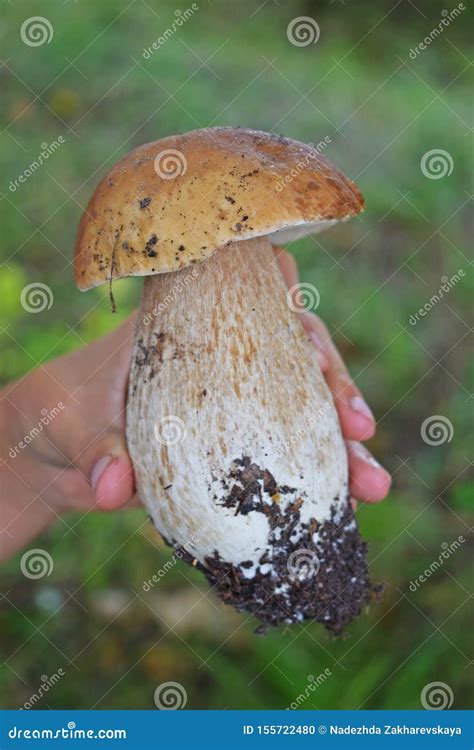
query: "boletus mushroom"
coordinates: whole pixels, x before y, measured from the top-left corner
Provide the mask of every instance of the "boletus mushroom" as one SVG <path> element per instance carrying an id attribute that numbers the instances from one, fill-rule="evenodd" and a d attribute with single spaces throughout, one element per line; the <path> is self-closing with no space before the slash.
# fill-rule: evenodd
<path id="1" fill-rule="evenodd" d="M 315 232 L 361 212 L 364 200 L 356 187 L 311 146 L 260 131 L 228 127 L 204 129 L 163 139 L 136 148 L 115 165 L 98 186 L 81 220 L 75 252 L 76 281 L 81 291 L 125 276 L 145 276 L 130 374 L 127 413 L 127 439 L 136 477 L 137 492 L 160 533 L 181 557 L 203 571 L 223 601 L 257 616 L 267 626 L 315 619 L 337 634 L 359 613 L 373 591 L 367 572 L 366 553 L 349 501 L 347 455 L 333 401 L 275 259 L 272 245 Z"/>

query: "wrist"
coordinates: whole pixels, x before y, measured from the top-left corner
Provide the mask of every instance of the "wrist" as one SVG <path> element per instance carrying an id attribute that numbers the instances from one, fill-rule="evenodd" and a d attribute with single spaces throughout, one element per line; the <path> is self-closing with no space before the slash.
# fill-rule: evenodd
<path id="1" fill-rule="evenodd" d="M 16 390 L 10 390 L 8 396 L 4 391 L 0 391 L 0 560 L 9 557 L 49 526 L 58 515 L 54 507 L 43 499 L 42 493 L 46 486 L 39 456 L 35 457 L 31 449 L 31 435 L 25 431 L 27 422 L 25 410 L 27 403 L 17 403 Z"/>
<path id="2" fill-rule="evenodd" d="M 14 416 L 14 409 L 11 404 L 10 399 L 3 388 L 0 392 L 0 423 L 1 427 L 0 432 L 0 465 L 4 465 L 13 459 L 16 455 L 17 425 Z"/>

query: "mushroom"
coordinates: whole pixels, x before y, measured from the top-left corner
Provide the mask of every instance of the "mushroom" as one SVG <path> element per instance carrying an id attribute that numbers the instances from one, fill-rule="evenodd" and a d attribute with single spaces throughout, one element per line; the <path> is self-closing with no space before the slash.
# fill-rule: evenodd
<path id="1" fill-rule="evenodd" d="M 305 335 L 294 299 L 288 293 L 271 245 L 319 231 L 359 213 L 365 204 L 357 188 L 311 146 L 260 131 L 220 126 L 169 137 L 138 147 L 116 164 L 97 188 L 81 220 L 75 251 L 76 281 L 81 291 L 125 276 L 145 276 L 130 373 L 127 412 L 127 440 L 134 467 L 138 495 L 164 539 L 176 549 L 176 554 L 204 572 L 223 601 L 258 616 L 264 630 L 270 625 L 315 619 L 337 634 L 358 614 L 374 589 L 368 578 L 365 543 L 361 539 L 349 500 L 347 454 L 333 400 L 319 368 L 316 352 Z"/>

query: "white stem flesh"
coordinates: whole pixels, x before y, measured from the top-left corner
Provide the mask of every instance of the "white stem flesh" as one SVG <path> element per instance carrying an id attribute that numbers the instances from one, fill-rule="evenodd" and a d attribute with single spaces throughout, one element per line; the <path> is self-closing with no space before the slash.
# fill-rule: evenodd
<path id="1" fill-rule="evenodd" d="M 273 477 L 283 492 L 265 492 L 263 479 L 259 479 L 261 504 L 279 503 L 282 512 L 292 503 L 300 504 L 301 525 L 314 519 L 320 524 L 329 519 L 336 503 L 347 500 L 348 473 L 346 452 L 332 398 L 321 372 L 315 351 L 301 325 L 300 315 L 292 310 L 287 299 L 287 289 L 267 238 L 259 238 L 248 241 L 239 241 L 217 251 L 209 260 L 179 272 L 146 277 L 139 316 L 130 382 L 127 424 L 128 445 L 134 464 L 139 496 L 165 539 L 184 548 L 201 563 L 217 552 L 220 559 L 235 565 L 252 560 L 245 575 L 253 575 L 265 550 L 271 558 L 274 541 L 269 540 L 269 518 L 262 512 L 247 512 L 253 501 L 243 492 L 245 504 L 239 508 L 239 499 L 229 506 L 231 488 L 244 489 L 236 473 L 236 460 L 246 459 Z"/>

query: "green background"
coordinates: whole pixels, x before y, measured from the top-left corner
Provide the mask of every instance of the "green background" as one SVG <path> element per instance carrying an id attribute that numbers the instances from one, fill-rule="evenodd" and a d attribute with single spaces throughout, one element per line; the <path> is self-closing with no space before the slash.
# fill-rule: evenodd
<path id="1" fill-rule="evenodd" d="M 291 626 L 257 638 L 254 622 L 229 611 L 209 594 L 202 578 L 180 562 L 146 595 L 141 586 L 166 563 L 169 554 L 141 511 L 110 515 L 74 515 L 43 536 L 34 545 L 49 550 L 55 562 L 52 576 L 34 582 L 20 575 L 20 554 L 1 570 L 0 627 L 0 699 L 3 707 L 20 707 L 39 687 L 43 678 L 64 669 L 62 680 L 37 704 L 44 708 L 154 708 L 153 690 L 166 680 L 182 683 L 188 695 L 187 708 L 285 708 L 306 690 L 309 674 L 332 673 L 300 704 L 302 708 L 419 708 L 423 686 L 440 680 L 452 690 L 455 708 L 467 707 L 472 620 L 469 616 L 469 554 L 467 541 L 415 592 L 408 587 L 461 534 L 466 541 L 472 517 L 468 479 L 469 366 L 466 346 L 473 286 L 467 257 L 470 142 L 469 138 L 468 11 L 464 12 L 413 60 L 409 53 L 439 24 L 444 6 L 435 2 L 201 2 L 198 10 L 147 61 L 142 54 L 177 18 L 173 2 L 70 2 L 6 4 L 2 27 L 2 168 L 0 301 L 1 377 L 4 382 L 115 327 L 137 304 L 141 283 L 136 278 L 115 284 L 118 315 L 112 317 L 105 288 L 81 294 L 73 286 L 71 256 L 77 221 L 99 178 L 132 147 L 168 134 L 216 124 L 257 127 L 315 143 L 330 136 L 326 155 L 358 183 L 368 203 L 365 214 L 323 236 L 293 243 L 303 280 L 316 285 L 322 298 L 319 309 L 378 420 L 378 431 L 369 448 L 394 473 L 394 487 L 385 503 L 357 510 L 375 579 L 387 583 L 383 600 L 350 627 L 347 639 L 334 640 L 318 625 Z M 38 315 L 26 314 L 20 303 L 21 288 L 32 282 L 48 283 L 54 294 L 54 306 Z M 32 48 L 21 41 L 19 31 L 25 18 L 46 15 L 55 30 L 51 43 Z M 305 47 L 294 47 L 287 38 L 287 24 L 299 15 L 310 15 L 319 22 L 320 40 Z M 435 414 L 450 420 L 453 439 L 435 447 L 425 444 L 420 433 L 422 422 Z M 430 149 L 446 150 L 452 159 L 453 171 L 439 180 L 426 178 L 419 163 Z M 15 192 L 8 187 L 47 144 L 63 136 L 66 142 Z M 466 274 L 415 326 L 409 320 L 459 268 Z"/>

